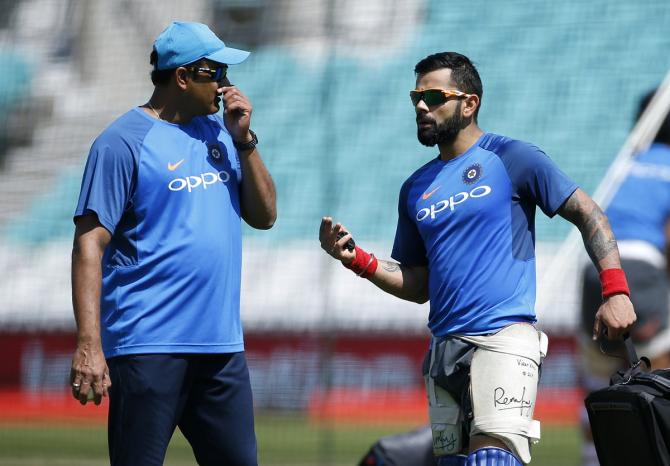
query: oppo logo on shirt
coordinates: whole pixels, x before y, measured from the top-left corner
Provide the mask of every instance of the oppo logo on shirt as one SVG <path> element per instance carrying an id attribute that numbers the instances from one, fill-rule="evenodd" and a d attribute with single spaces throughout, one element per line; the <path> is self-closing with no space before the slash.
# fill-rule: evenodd
<path id="1" fill-rule="evenodd" d="M 486 196 L 492 192 L 491 187 L 484 185 L 473 188 L 470 192 L 460 192 L 453 195 L 446 199 L 441 200 L 431 205 L 418 211 L 415 218 L 420 222 L 429 217 L 431 219 L 435 219 L 437 214 L 448 209 L 452 212 L 455 210 L 456 206 L 465 202 L 471 198 L 478 198 Z"/>
<path id="2" fill-rule="evenodd" d="M 209 186 L 220 182 L 225 183 L 230 180 L 230 175 L 224 170 L 217 172 L 208 172 L 193 176 L 189 176 L 181 178 L 175 178 L 168 184 L 168 188 L 174 192 L 186 190 L 190 193 L 194 190 L 200 188 L 206 190 Z"/>

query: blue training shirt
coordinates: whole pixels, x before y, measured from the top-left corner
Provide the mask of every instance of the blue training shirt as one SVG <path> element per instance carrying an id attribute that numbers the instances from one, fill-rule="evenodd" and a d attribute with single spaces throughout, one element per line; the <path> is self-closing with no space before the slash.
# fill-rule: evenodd
<path id="1" fill-rule="evenodd" d="M 399 217 L 392 257 L 407 266 L 426 265 L 429 270 L 430 313 L 428 326 L 435 337 L 450 334 L 486 334 L 516 322 L 535 322 L 535 233 L 534 220 L 536 204 L 550 218 L 578 187 L 541 150 L 530 144 L 494 134 L 484 134 L 463 154 L 447 162 L 437 158 L 427 163 L 408 178 L 401 188 L 398 211 Z"/>
<path id="2" fill-rule="evenodd" d="M 639 240 L 646 241 L 664 252 L 666 243 L 665 234 L 665 223 L 670 215 L 670 146 L 656 143 L 651 145 L 648 150 L 636 156 L 630 171 L 605 211 L 617 240 Z"/>
<path id="3" fill-rule="evenodd" d="M 239 309 L 241 273 L 241 228 L 239 190 L 241 171 L 237 153 L 220 117 L 213 115 L 193 118 L 187 125 L 179 125 L 152 118 L 139 108 L 134 108 L 120 117 L 101 133 L 92 145 L 85 169 L 75 217 L 93 212 L 112 236 L 102 261 L 101 334 L 105 357 L 142 353 L 223 353 L 243 351 L 243 340 Z"/>

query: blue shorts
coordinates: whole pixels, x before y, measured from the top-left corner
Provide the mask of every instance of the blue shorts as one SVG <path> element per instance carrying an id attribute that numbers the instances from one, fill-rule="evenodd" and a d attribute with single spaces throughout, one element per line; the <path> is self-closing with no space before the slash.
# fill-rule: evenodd
<path id="1" fill-rule="evenodd" d="M 225 354 L 154 354 L 121 356 L 108 359 L 111 380 L 108 434 L 110 461 L 112 466 L 163 466 L 167 447 L 177 425 L 192 446 L 198 465 L 218 465 L 257 466 L 257 454 L 250 380 L 244 352 Z"/>

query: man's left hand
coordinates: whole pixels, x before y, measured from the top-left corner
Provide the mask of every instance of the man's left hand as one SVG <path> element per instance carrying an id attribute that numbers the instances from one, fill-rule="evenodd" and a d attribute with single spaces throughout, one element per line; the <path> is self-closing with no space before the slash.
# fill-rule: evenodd
<path id="1" fill-rule="evenodd" d="M 109 370 L 102 349 L 99 344 L 79 343 L 73 357 L 70 378 L 72 394 L 83 406 L 89 401 L 93 401 L 98 406 L 101 402 L 103 397 L 108 397 L 108 388 L 112 385 L 109 374 Z"/>
<path id="2" fill-rule="evenodd" d="M 596 314 L 593 330 L 593 340 L 598 339 L 602 332 L 607 328 L 607 338 L 610 340 L 618 339 L 633 326 L 636 320 L 636 316 L 631 302 L 629 298 L 626 294 L 617 294 L 607 298 L 601 306 Z"/>
<path id="3" fill-rule="evenodd" d="M 235 142 L 242 143 L 248 142 L 252 140 L 252 136 L 249 132 L 251 115 L 253 108 L 248 98 L 235 86 L 225 86 L 221 96 L 224 108 L 223 114 L 224 124 Z"/>

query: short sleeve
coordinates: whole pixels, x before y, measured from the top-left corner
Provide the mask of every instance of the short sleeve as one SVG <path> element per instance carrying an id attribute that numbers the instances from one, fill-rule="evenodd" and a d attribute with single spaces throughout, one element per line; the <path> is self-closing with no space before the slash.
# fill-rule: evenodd
<path id="1" fill-rule="evenodd" d="M 101 136 L 93 144 L 89 153 L 83 176 L 79 198 L 74 218 L 93 212 L 97 215 L 101 224 L 113 234 L 116 227 L 120 220 L 130 198 L 132 189 L 135 170 L 135 162 L 131 147 L 120 138 L 106 137 Z"/>
<path id="2" fill-rule="evenodd" d="M 535 203 L 548 217 L 553 217 L 562 205 L 578 187 L 544 152 L 535 146 L 517 141 L 512 141 L 507 146 L 501 156 L 511 180 L 520 196 Z"/>
<path id="3" fill-rule="evenodd" d="M 410 183 L 406 182 L 401 188 L 398 205 L 398 221 L 394 243 L 391 256 L 403 265 L 412 266 L 427 265 L 428 263 L 423 239 L 420 234 L 415 223 L 410 216 L 408 210 L 407 202 Z"/>

